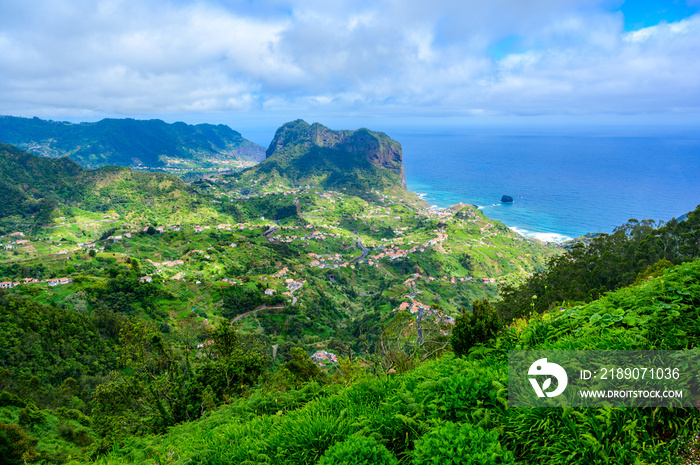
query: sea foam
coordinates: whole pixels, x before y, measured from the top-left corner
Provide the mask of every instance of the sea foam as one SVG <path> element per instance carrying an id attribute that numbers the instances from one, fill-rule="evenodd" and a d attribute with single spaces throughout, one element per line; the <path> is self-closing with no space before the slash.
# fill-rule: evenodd
<path id="1" fill-rule="evenodd" d="M 545 232 L 535 232 L 520 228 L 511 226 L 510 229 L 519 234 L 526 237 L 534 238 L 540 240 L 544 242 L 551 242 L 560 243 L 565 242 L 572 239 L 571 237 L 561 234 L 557 233 Z"/>

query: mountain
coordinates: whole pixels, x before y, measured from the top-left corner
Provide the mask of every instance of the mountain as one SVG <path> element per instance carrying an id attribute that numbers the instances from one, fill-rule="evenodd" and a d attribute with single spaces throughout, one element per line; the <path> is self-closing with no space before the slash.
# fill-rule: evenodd
<path id="1" fill-rule="evenodd" d="M 154 218 L 167 219 L 177 222 L 202 210 L 212 213 L 207 206 L 197 199 L 197 192 L 180 179 L 167 173 L 135 171 L 125 167 L 108 166 L 93 170 L 84 169 L 67 157 L 54 159 L 37 156 L 10 145 L 0 143 L 0 214 L 1 230 L 6 227 L 14 229 L 17 224 L 41 226 L 50 222 L 53 217 L 74 207 L 86 212 L 100 213 L 115 212 L 129 220 L 147 222 Z"/>
<path id="2" fill-rule="evenodd" d="M 228 126 L 207 124 L 191 125 L 180 122 L 169 124 L 159 120 L 105 119 L 98 122 L 76 124 L 42 120 L 38 118 L 23 118 L 8 116 L 0 116 L 0 142 L 11 144 L 40 155 L 53 158 L 67 156 L 86 168 L 96 168 L 107 165 L 153 168 L 182 168 L 196 166 L 225 168 L 242 167 L 233 162 L 256 162 L 264 159 L 264 148 L 247 140 Z"/>
<path id="3" fill-rule="evenodd" d="M 246 171 L 242 179 L 247 181 L 253 179 L 269 184 L 277 182 L 279 178 L 293 185 L 313 185 L 328 189 L 346 188 L 359 191 L 367 191 L 389 187 L 406 188 L 401 145 L 385 134 L 364 129 L 353 130 L 332 130 L 318 123 L 310 125 L 301 119 L 284 124 L 278 129 L 267 151 L 265 160 L 258 165 Z"/>
<path id="4" fill-rule="evenodd" d="M 81 189 L 76 181 L 84 171 L 80 166 L 68 158 L 52 159 L 44 158 L 34 155 L 10 145 L 0 144 L 0 217 L 5 217 L 13 215 L 25 215 L 35 213 L 40 209 L 42 200 L 73 197 L 80 195 Z"/>

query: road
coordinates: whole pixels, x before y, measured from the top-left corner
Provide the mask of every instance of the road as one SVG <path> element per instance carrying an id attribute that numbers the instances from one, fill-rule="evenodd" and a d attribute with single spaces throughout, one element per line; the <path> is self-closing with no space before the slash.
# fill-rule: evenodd
<path id="1" fill-rule="evenodd" d="M 369 251 L 362 243 L 360 238 L 356 231 L 354 233 L 357 239 L 357 244 L 361 247 L 362 251 L 362 255 L 361 256 L 354 259 L 349 262 L 350 264 L 363 260 L 367 255 Z"/>
<path id="2" fill-rule="evenodd" d="M 274 306 L 270 306 L 262 305 L 254 309 L 239 315 L 238 315 L 231 320 L 231 324 L 232 324 L 243 318 L 248 316 L 251 314 L 260 310 L 269 309 L 281 309 L 286 307 L 282 304 Z"/>

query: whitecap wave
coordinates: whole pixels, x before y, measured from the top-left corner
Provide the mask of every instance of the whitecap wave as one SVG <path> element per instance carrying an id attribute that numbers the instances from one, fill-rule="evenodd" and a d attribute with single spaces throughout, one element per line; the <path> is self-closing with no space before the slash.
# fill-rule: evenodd
<path id="1" fill-rule="evenodd" d="M 535 232 L 520 228 L 511 226 L 510 229 L 519 234 L 526 237 L 534 238 L 540 240 L 544 242 L 551 242 L 560 243 L 573 239 L 570 237 L 562 234 L 550 232 Z"/>

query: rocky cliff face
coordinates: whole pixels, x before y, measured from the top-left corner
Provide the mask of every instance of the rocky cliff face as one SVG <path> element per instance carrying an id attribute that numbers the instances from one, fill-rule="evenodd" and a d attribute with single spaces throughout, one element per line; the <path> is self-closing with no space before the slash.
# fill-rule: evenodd
<path id="1" fill-rule="evenodd" d="M 402 152 L 401 145 L 383 133 L 371 131 L 365 128 L 354 131 L 348 130 L 334 131 L 318 123 L 311 125 L 302 120 L 298 120 L 287 123 L 278 129 L 266 153 L 267 159 L 277 158 L 281 161 L 288 161 L 316 148 L 331 149 L 335 152 L 349 158 L 355 157 L 366 161 L 377 167 L 388 169 L 397 175 L 400 180 L 401 187 L 406 188 L 405 174 L 402 162 Z"/>

